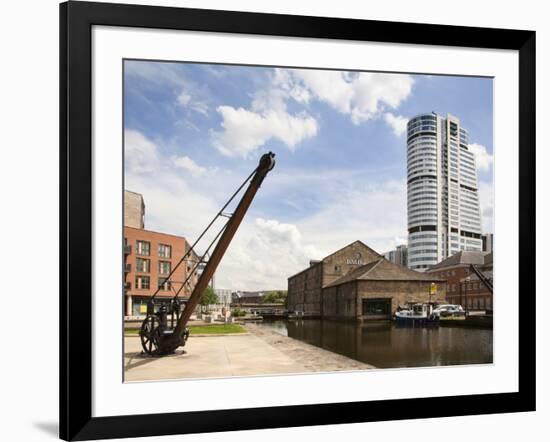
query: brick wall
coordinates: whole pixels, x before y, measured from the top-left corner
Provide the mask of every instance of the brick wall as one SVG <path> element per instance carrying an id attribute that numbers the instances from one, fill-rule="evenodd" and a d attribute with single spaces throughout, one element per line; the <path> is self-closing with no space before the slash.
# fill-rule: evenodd
<path id="1" fill-rule="evenodd" d="M 360 266 L 376 260 L 380 258 L 380 256 L 360 242 L 355 242 L 325 258 L 322 262 L 323 266 L 323 277 L 322 286 L 324 287 L 346 274 L 350 271 Z"/>
<path id="2" fill-rule="evenodd" d="M 320 311 L 322 276 L 323 267 L 320 262 L 293 277 L 289 278 L 288 285 L 288 309 L 291 311 L 302 311 L 314 315 L 319 315 Z"/>
<path id="3" fill-rule="evenodd" d="M 447 293 L 448 301 L 450 301 L 450 298 L 459 294 L 460 286 L 460 281 L 461 279 L 470 275 L 469 265 L 462 264 L 451 267 L 443 269 L 439 269 L 429 270 L 426 273 L 442 279 L 446 280 L 447 284 Z"/>
<path id="4" fill-rule="evenodd" d="M 428 271 L 431 275 L 447 280 L 447 291 L 446 302 L 453 304 L 458 304 L 469 310 L 493 310 L 493 296 L 491 293 L 470 269 L 470 264 L 460 264 L 443 269 L 436 269 Z M 471 277 L 471 282 L 460 281 L 467 277 Z M 485 266 L 477 266 L 482 270 Z"/>
<path id="5" fill-rule="evenodd" d="M 159 272 L 159 261 L 170 262 L 170 267 L 172 271 L 185 253 L 189 246 L 183 237 L 124 226 L 124 237 L 128 248 L 125 252 L 124 282 L 126 283 L 125 296 L 131 296 L 134 302 L 138 299 L 151 297 L 158 287 L 158 279 L 169 276 Z M 170 278 L 173 287 L 176 291 L 181 287 L 181 283 L 185 280 L 195 263 L 188 261 L 181 264 Z M 148 289 L 138 288 L 136 284 L 136 277 L 141 275 L 149 277 L 150 284 Z M 148 241 L 150 245 L 149 255 L 138 254 L 137 241 Z M 171 257 L 169 258 L 159 256 L 159 244 L 171 245 Z M 180 294 L 180 298 L 188 297 L 199 275 L 194 275 L 190 280 L 191 287 L 185 287 Z M 137 264 L 138 258 L 149 260 L 149 272 L 138 271 Z M 163 298 L 170 298 L 174 296 L 174 290 L 161 290 L 156 297 Z M 131 314 L 127 307 L 126 314 Z M 192 259 L 197 259 L 195 254 Z"/>
<path id="6" fill-rule="evenodd" d="M 322 288 L 356 268 L 380 258 L 378 254 L 359 241 L 357 241 L 324 258 L 321 262 L 317 263 L 288 279 L 288 307 L 289 311 L 302 311 L 305 313 L 316 316 L 321 314 L 324 298 L 322 295 Z"/>
<path id="7" fill-rule="evenodd" d="M 391 302 L 390 317 L 394 314 L 398 306 L 411 302 L 445 302 L 445 288 L 439 286 L 436 294 L 430 296 L 429 291 L 431 283 L 423 281 L 380 281 L 358 280 L 336 286 L 328 287 L 323 290 L 323 317 L 337 319 L 357 319 L 361 320 L 376 319 L 384 319 L 384 317 L 376 317 L 362 316 L 362 299 L 372 299 L 387 300 Z"/>
<path id="8" fill-rule="evenodd" d="M 338 319 L 355 319 L 358 315 L 356 298 L 357 290 L 357 285 L 355 280 L 341 285 L 325 288 L 323 291 L 323 317 Z"/>
<path id="9" fill-rule="evenodd" d="M 357 300 L 359 313 L 359 306 L 363 299 L 384 298 L 391 298 L 391 314 L 395 313 L 399 305 L 404 305 L 409 302 L 437 302 L 444 303 L 447 295 L 443 284 L 438 285 L 437 293 L 430 295 L 429 291 L 431 283 L 424 281 L 358 281 L 358 295 Z"/>

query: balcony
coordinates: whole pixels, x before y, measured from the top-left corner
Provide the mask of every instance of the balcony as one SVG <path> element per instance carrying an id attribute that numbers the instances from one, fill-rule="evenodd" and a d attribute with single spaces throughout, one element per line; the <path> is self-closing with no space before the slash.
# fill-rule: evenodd
<path id="1" fill-rule="evenodd" d="M 125 273 L 129 273 L 131 270 L 131 264 L 127 263 L 125 265 Z"/>
<path id="2" fill-rule="evenodd" d="M 125 255 L 127 255 L 131 254 L 131 245 L 125 245 L 124 247 L 124 251 Z"/>

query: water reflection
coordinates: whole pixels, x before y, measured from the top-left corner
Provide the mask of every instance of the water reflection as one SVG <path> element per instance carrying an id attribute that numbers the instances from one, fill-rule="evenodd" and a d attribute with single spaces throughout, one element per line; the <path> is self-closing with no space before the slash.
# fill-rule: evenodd
<path id="1" fill-rule="evenodd" d="M 389 322 L 363 323 L 356 323 L 321 320 L 291 320 L 285 321 L 262 322 L 262 326 L 270 328 L 282 334 L 373 365 L 380 368 L 432 366 L 492 363 L 492 330 L 460 327 L 416 328 L 398 327 Z"/>

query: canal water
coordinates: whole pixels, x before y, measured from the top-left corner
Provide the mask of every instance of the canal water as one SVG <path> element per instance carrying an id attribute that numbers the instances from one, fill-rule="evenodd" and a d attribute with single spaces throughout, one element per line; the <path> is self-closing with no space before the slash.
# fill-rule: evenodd
<path id="1" fill-rule="evenodd" d="M 362 323 L 307 319 L 308 320 L 264 321 L 257 326 L 266 327 L 283 335 L 320 347 L 381 368 L 414 367 L 493 363 L 493 329 L 444 326 L 438 327 L 401 327 L 389 322 Z"/>

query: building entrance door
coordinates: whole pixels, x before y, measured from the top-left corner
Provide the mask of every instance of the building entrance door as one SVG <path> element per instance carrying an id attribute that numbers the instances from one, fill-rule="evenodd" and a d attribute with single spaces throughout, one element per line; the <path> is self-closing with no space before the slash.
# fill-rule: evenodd
<path id="1" fill-rule="evenodd" d="M 362 299 L 362 315 L 367 319 L 391 319 L 391 298 L 376 298 L 371 299 Z"/>

